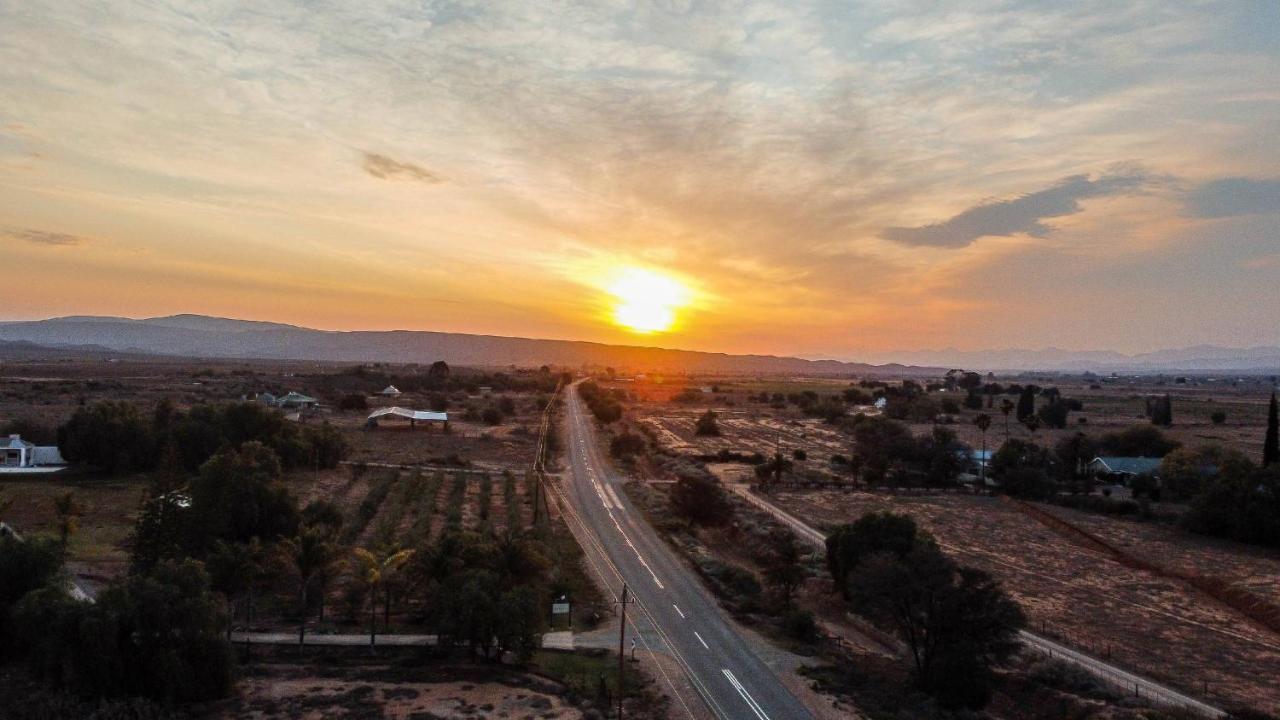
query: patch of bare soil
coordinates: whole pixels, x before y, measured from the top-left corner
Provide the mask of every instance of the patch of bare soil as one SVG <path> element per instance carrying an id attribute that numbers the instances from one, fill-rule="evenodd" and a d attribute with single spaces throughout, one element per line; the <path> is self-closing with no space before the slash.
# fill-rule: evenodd
<path id="1" fill-rule="evenodd" d="M 209 717 L 246 719 L 289 718 L 293 720 L 321 720 L 349 718 L 400 718 L 417 720 L 490 718 L 578 720 L 584 714 L 559 696 L 561 688 L 554 683 L 537 676 L 507 671 L 488 673 L 488 679 L 466 677 L 417 681 L 408 679 L 380 679 L 368 674 L 353 673 L 345 677 L 331 677 L 300 667 L 270 668 L 265 674 L 244 679 L 240 682 L 238 699 L 218 709 Z"/>
<path id="2" fill-rule="evenodd" d="M 866 512 L 887 510 L 911 515 L 959 561 L 991 572 L 1026 610 L 1033 629 L 1197 696 L 1228 705 L 1250 706 L 1275 713 L 1280 707 L 1280 642 L 1236 612 L 1181 582 L 1127 566 L 1109 556 L 1078 545 L 1016 509 L 993 498 L 962 496 L 897 496 L 866 493 L 794 492 L 776 495 L 778 504 L 818 527 L 852 521 Z M 1199 539 L 1163 537 L 1162 562 L 1175 563 L 1187 553 L 1209 553 L 1211 545 L 1201 545 Z M 1241 574 L 1266 573 L 1266 559 L 1247 552 L 1231 559 L 1229 551 L 1217 562 L 1228 570 L 1238 562 Z M 1113 524 L 1098 531 L 1137 533 L 1130 540 L 1141 545 L 1141 532 L 1111 518 L 1090 518 L 1093 522 Z"/>

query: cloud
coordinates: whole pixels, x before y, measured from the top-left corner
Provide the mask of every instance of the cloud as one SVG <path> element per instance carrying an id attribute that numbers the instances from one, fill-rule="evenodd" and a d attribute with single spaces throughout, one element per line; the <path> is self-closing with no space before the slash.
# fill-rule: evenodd
<path id="1" fill-rule="evenodd" d="M 84 244 L 89 238 L 72 234 L 27 228 L 12 228 L 5 231 L 5 235 L 12 238 L 35 244 L 49 246 L 74 246 Z"/>
<path id="2" fill-rule="evenodd" d="M 384 155 L 366 152 L 363 161 L 363 169 L 371 176 L 382 179 L 406 179 L 431 184 L 442 182 L 443 178 L 420 166 L 412 163 L 398 161 Z"/>
<path id="3" fill-rule="evenodd" d="M 884 230 L 881 237 L 906 244 L 954 248 L 966 246 L 982 237 L 1026 234 L 1035 237 L 1045 237 L 1052 229 L 1043 223 L 1045 219 L 1071 215 L 1081 211 L 1080 201 L 1084 199 L 1130 193 L 1141 189 L 1151 178 L 1138 167 L 1103 175 L 1094 180 L 1084 174 L 1066 177 L 1048 188 L 1011 199 L 984 203 L 964 211 L 942 222 L 918 227 L 891 227 Z"/>
<path id="4" fill-rule="evenodd" d="M 1237 177 L 1215 180 L 1202 184 L 1190 192 L 1186 199 L 1186 210 L 1189 215 L 1200 218 L 1219 218 L 1246 215 L 1280 213 L 1280 179 L 1256 179 Z"/>

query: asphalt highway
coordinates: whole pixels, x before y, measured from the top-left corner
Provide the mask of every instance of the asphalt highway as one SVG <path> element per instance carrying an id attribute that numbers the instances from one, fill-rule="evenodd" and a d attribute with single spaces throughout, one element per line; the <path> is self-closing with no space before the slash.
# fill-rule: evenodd
<path id="1" fill-rule="evenodd" d="M 756 652 L 703 586 L 699 578 L 666 545 L 622 491 L 622 480 L 596 446 L 594 422 L 573 386 L 566 393 L 566 423 L 569 446 L 562 499 L 568 502 L 573 518 L 588 535 L 588 555 L 602 556 L 609 569 L 603 575 L 625 580 L 633 603 L 628 606 L 629 638 L 638 630 L 637 640 L 653 650 L 670 654 L 685 674 L 689 684 L 714 717 L 729 720 L 808 720 L 813 717 Z M 693 716 L 692 700 L 679 699 L 684 711 Z M 621 587 L 611 587 L 615 596 L 620 595 Z"/>

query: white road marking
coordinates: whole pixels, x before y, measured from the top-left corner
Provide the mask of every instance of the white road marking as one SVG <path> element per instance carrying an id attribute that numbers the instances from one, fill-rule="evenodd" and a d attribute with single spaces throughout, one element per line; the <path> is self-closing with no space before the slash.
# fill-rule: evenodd
<path id="1" fill-rule="evenodd" d="M 616 508 L 623 509 L 622 503 L 621 502 L 612 486 L 605 484 L 604 488 Z"/>
<path id="2" fill-rule="evenodd" d="M 705 649 L 709 649 L 709 646 L 697 631 L 693 631 L 695 636 L 703 646 Z"/>
<path id="3" fill-rule="evenodd" d="M 722 668 L 722 672 L 748 705 L 759 720 L 770 720 L 769 717 L 763 710 L 754 700 L 730 670 Z"/>
<path id="4" fill-rule="evenodd" d="M 679 607 L 673 603 L 673 606 L 682 619 L 685 619 L 686 617 Z"/>

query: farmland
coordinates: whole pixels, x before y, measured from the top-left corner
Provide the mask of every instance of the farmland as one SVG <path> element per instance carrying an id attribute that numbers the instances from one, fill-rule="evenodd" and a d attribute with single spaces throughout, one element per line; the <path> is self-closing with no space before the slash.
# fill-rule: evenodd
<path id="1" fill-rule="evenodd" d="M 1227 607 L 1177 581 L 1132 568 L 1076 544 L 1000 499 L 987 497 L 895 495 L 822 491 L 777 493 L 774 502 L 820 529 L 855 519 L 866 512 L 889 511 L 908 514 L 939 539 L 945 550 L 959 561 L 992 572 L 1025 609 L 1033 628 L 1177 687 L 1223 701 L 1280 711 L 1280 695 L 1272 679 L 1280 673 L 1280 639 Z M 1049 510 L 1126 545 L 1127 549 L 1166 561 L 1210 570 L 1227 582 L 1240 583 L 1273 602 L 1280 600 L 1280 555 L 1187 536 L 1168 528 L 1102 518 L 1059 508 Z"/>

